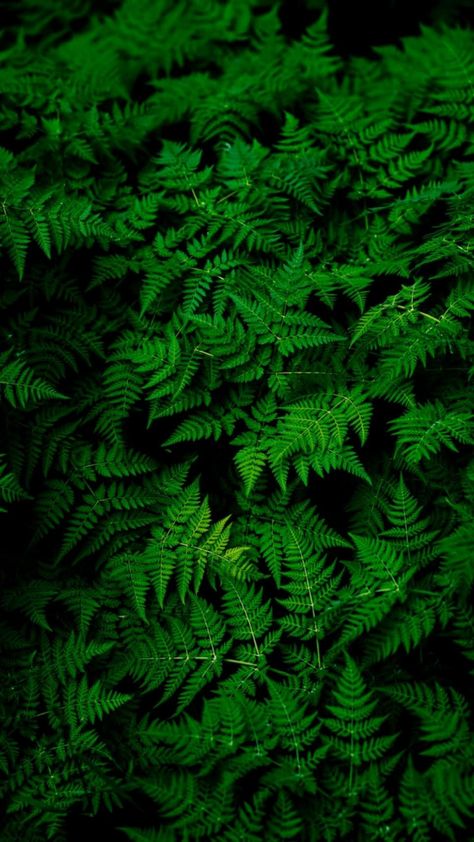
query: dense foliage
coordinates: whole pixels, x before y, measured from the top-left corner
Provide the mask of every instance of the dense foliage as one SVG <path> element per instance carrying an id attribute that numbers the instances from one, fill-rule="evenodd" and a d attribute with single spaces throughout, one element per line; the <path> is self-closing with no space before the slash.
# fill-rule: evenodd
<path id="1" fill-rule="evenodd" d="M 107 828 L 106 837 L 143 842 L 323 840 L 467 840 L 474 811 L 473 747 L 470 712 L 474 625 L 470 594 L 474 576 L 472 526 L 474 503 L 473 345 L 468 322 L 474 305 L 473 260 L 474 165 L 473 160 L 474 39 L 470 28 L 437 22 L 400 42 L 343 60 L 331 44 L 321 2 L 303 32 L 287 36 L 276 4 L 242 0 L 125 0 L 121 3 L 19 3 L 21 24 L 6 32 L 0 68 L 1 434 L 0 492 L 3 532 L 0 735 L 4 842 L 62 840 Z"/>

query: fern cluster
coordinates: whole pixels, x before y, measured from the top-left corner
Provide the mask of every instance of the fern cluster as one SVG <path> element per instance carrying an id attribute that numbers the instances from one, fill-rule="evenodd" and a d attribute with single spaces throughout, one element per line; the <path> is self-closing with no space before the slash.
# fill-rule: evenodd
<path id="1" fill-rule="evenodd" d="M 0 71 L 0 237 L 2 270 L 0 344 L 1 435 L 0 498 L 4 540 L 0 627 L 2 840 L 63 841 L 106 827 L 107 837 L 139 842 L 377 840 L 422 842 L 471 838 L 474 803 L 473 745 L 469 701 L 473 654 L 474 344 L 468 328 L 474 301 L 473 267 L 474 154 L 474 40 L 470 28 L 439 24 L 365 56 L 342 60 L 331 44 L 323 3 L 313 4 L 313 23 L 292 38 L 282 28 L 279 4 L 249 0 L 134 0 L 40 4 L 26 0 L 17 8 L 18 27 L 5 29 Z"/>

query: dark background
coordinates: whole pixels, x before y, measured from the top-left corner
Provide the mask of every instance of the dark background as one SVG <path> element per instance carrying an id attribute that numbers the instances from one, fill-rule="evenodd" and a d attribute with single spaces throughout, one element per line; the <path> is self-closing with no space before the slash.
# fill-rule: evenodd
<path id="1" fill-rule="evenodd" d="M 471 25 L 474 17 L 474 3 L 470 0 L 396 0 L 337 0 L 330 0 L 326 3 L 319 0 L 283 0 L 280 14 L 284 31 L 292 38 L 296 37 L 317 19 L 322 9 L 327 8 L 329 15 L 329 33 L 336 50 L 344 57 L 373 54 L 372 47 L 385 44 L 395 44 L 403 37 L 418 34 L 421 25 L 431 25 L 445 23 L 465 25 Z"/>

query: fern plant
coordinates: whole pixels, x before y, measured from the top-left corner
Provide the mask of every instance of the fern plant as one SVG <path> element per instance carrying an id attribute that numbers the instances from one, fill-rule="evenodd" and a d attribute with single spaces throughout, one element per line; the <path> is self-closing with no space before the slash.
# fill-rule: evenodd
<path id="1" fill-rule="evenodd" d="M 287 2 L 168 0 L 22 1 L 5 24 L 0 51 L 0 258 L 3 282 L 0 291 L 0 512 L 3 541 L 0 606 L 0 788 L 2 841 L 67 842 L 92 834 L 136 842 L 178 842 L 258 840 L 432 842 L 472 838 L 474 814 L 471 722 L 474 465 L 472 309 L 474 168 L 472 164 L 473 34 L 462 16 L 463 3 L 435 4 L 431 21 L 395 43 L 340 56 L 333 5 L 314 0 L 289 28 Z"/>

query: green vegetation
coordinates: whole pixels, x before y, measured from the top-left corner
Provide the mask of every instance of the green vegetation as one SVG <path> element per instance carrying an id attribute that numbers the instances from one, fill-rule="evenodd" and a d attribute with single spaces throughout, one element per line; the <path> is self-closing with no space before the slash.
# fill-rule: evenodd
<path id="1" fill-rule="evenodd" d="M 0 60 L 1 427 L 0 494 L 3 546 L 0 634 L 0 743 L 2 842 L 85 839 L 88 833 L 134 842 L 425 841 L 471 839 L 474 804 L 473 746 L 469 703 L 473 655 L 474 367 L 469 322 L 474 305 L 473 258 L 474 168 L 474 37 L 467 27 L 439 23 L 365 56 L 342 59 L 330 42 L 323 3 L 313 4 L 313 22 L 293 38 L 282 29 L 278 4 L 248 0 L 138 0 L 36 4 L 18 3 L 18 26 L 6 30 Z"/>

